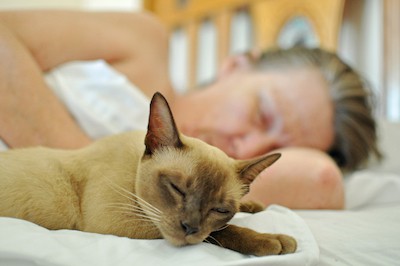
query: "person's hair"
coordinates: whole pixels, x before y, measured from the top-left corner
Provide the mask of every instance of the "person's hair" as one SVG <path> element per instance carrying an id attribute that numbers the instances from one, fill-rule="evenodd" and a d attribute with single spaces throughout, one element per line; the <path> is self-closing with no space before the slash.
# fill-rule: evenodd
<path id="1" fill-rule="evenodd" d="M 295 47 L 288 49 L 274 49 L 264 52 L 259 59 L 255 61 L 256 68 L 261 70 L 272 69 L 282 69 L 302 67 L 314 67 L 320 70 L 328 85 L 329 92 L 333 102 L 334 108 L 334 141 L 328 152 L 342 170 L 347 171 L 354 170 L 365 165 L 371 154 L 380 160 L 381 154 L 377 145 L 377 126 L 374 117 L 373 106 L 374 108 L 374 96 L 372 91 L 365 79 L 341 59 L 337 54 L 318 48 Z"/>

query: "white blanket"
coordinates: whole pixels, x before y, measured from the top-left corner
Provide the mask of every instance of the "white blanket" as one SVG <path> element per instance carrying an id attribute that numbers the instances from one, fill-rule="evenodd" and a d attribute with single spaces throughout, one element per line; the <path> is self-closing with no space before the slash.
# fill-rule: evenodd
<path id="1" fill-rule="evenodd" d="M 282 256 L 269 256 L 263 257 L 245 256 L 233 251 L 227 250 L 214 245 L 205 243 L 179 248 L 170 245 L 164 240 L 136 240 L 120 237 L 68 230 L 51 231 L 26 221 L 9 218 L 0 218 L 0 265 L 8 266 L 37 265 L 49 266 L 58 265 L 112 266 L 135 265 L 221 265 L 264 265 L 268 264 L 277 266 L 296 265 L 302 266 L 307 265 L 316 265 L 318 260 L 319 252 L 317 244 L 307 225 L 298 215 L 288 209 L 278 206 L 272 206 L 265 211 L 253 215 L 241 213 L 237 214 L 232 221 L 233 224 L 249 227 L 260 232 L 277 233 L 286 233 L 296 238 L 298 242 L 298 249 L 296 253 Z"/>

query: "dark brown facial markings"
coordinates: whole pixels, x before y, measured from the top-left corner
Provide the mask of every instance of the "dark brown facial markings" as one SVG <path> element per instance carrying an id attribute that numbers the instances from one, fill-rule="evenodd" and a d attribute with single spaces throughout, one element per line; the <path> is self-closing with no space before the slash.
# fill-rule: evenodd
<path id="1" fill-rule="evenodd" d="M 190 173 L 184 173 L 184 168 L 176 169 L 168 169 L 160 170 L 158 184 L 160 193 L 164 203 L 162 204 L 173 211 L 170 217 L 174 216 L 176 227 L 187 235 L 193 235 L 197 233 L 211 232 L 222 228 L 234 215 L 237 211 L 239 198 L 235 195 L 240 195 L 240 193 L 234 190 L 241 190 L 240 186 L 234 187 L 230 187 L 237 182 L 229 182 L 231 178 L 238 178 L 233 170 L 229 171 L 226 167 L 213 163 L 212 164 L 208 158 L 207 162 L 196 164 Z"/>

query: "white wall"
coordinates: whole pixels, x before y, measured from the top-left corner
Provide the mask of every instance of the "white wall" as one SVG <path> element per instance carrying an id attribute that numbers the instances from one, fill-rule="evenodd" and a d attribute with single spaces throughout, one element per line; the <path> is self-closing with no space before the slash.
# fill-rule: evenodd
<path id="1" fill-rule="evenodd" d="M 342 57 L 365 76 L 371 84 L 376 93 L 382 88 L 382 60 L 383 56 L 382 13 L 381 5 L 383 0 L 347 0 L 343 19 L 342 30 L 340 38 L 339 53 Z"/>

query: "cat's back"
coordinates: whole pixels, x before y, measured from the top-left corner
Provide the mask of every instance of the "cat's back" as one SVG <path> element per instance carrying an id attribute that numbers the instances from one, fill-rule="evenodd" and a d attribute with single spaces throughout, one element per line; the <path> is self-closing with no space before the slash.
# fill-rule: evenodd
<path id="1" fill-rule="evenodd" d="M 107 172 L 114 173 L 135 172 L 137 162 L 143 153 L 143 133 L 125 133 L 100 140 L 84 148 L 76 150 L 63 150 L 41 147 L 11 150 L 4 152 L 0 152 L 0 203 L 0 216 L 6 216 L 26 219 L 51 229 L 64 228 L 79 228 L 82 214 L 81 209 L 82 197 L 86 192 L 89 183 L 97 184 Z"/>
<path id="2" fill-rule="evenodd" d="M 144 148 L 144 133 L 139 131 L 120 134 L 101 139 L 86 147 L 81 149 L 71 150 L 66 150 L 43 147 L 34 147 L 30 148 L 16 149 L 0 152 L 0 179 L 4 178 L 9 175 L 15 176 L 19 173 L 26 175 L 30 173 L 41 172 L 52 172 L 55 170 L 63 168 L 86 167 L 91 167 L 96 163 L 104 163 L 111 164 L 115 161 L 136 160 L 143 154 Z M 73 171 L 73 169 L 68 170 Z"/>
<path id="3" fill-rule="evenodd" d="M 59 150 L 42 147 L 37 147 L 33 148 L 29 148 L 11 150 L 0 152 L 0 179 L 2 179 L 13 176 L 16 177 L 19 173 L 27 175 L 38 170 L 44 171 L 42 168 L 48 169 L 53 167 L 52 166 L 64 158 L 67 157 L 70 151 Z"/>

